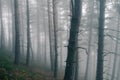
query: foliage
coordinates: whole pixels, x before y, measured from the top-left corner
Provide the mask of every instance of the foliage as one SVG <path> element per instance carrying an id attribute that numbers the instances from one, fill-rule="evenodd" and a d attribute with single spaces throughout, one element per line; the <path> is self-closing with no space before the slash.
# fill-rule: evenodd
<path id="1" fill-rule="evenodd" d="M 12 64 L 12 59 L 11 61 L 9 54 L 8 56 L 7 52 L 5 52 L 2 50 L 0 50 L 0 80 L 44 80 L 44 76 L 39 73 L 37 73 L 30 71 L 30 69 L 22 65 L 21 65 L 15 66 L 17 65 Z"/>

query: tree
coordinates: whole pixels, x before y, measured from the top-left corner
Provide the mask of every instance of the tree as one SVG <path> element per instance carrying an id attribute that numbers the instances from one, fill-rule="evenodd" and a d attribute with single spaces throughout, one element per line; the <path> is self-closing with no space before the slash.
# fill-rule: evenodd
<path id="1" fill-rule="evenodd" d="M 119 37 L 120 33 L 118 31 L 120 30 L 120 11 L 119 13 L 120 9 L 119 11 L 120 8 L 119 3 L 116 3 L 115 5 L 116 7 L 116 11 L 118 12 L 117 16 L 118 14 L 117 18 L 118 16 L 117 23 L 117 29 L 115 30 L 119 30 L 116 32 L 116 39 L 115 50 L 114 59 L 112 71 L 112 75 L 111 80 L 114 80 L 116 77 L 116 80 L 119 80 L 119 75 L 120 73 L 119 72 L 120 70 L 117 71 L 117 75 L 116 72 L 116 67 L 117 65 L 119 69 L 120 65 L 120 60 L 118 64 L 117 61 L 118 59 L 119 61 L 118 54 L 117 56 L 119 49 Z M 115 1 L 118 2 L 118 0 Z"/>
<path id="2" fill-rule="evenodd" d="M 85 80 L 89 80 L 89 76 L 88 78 L 89 74 L 90 60 L 91 62 L 90 58 L 91 52 L 91 45 L 92 39 L 93 35 L 92 37 L 93 31 L 93 22 L 94 8 L 94 0 L 93 1 L 89 1 L 88 10 L 89 8 L 88 14 L 89 12 L 88 17 L 88 21 L 89 31 L 89 35 L 88 48 L 87 60 L 86 65 L 85 78 L 84 76 Z"/>
<path id="3" fill-rule="evenodd" d="M 118 41 L 119 37 L 119 32 L 117 31 L 116 33 L 117 41 L 116 39 L 115 50 L 114 59 L 112 72 L 112 76 L 111 80 L 114 80 L 116 75 L 115 76 L 116 71 L 116 67 L 118 58 L 117 53 L 118 55 L 118 52 L 119 40 Z M 119 28 L 119 24 L 120 20 L 119 22 L 120 16 L 118 16 L 118 22 L 117 29 L 118 31 L 120 27 Z"/>
<path id="4" fill-rule="evenodd" d="M 71 24 L 70 33 L 69 42 L 67 50 L 68 50 L 67 57 L 66 66 L 65 71 L 64 80 L 73 80 L 74 76 L 74 72 L 75 64 L 74 66 L 75 60 L 75 58 L 77 49 L 77 45 L 78 41 L 77 43 L 78 38 L 79 26 L 81 19 L 82 5 L 82 1 L 80 0 L 71 0 L 72 4 L 71 2 L 72 6 L 72 13 Z"/>
<path id="5" fill-rule="evenodd" d="M 49 40 L 50 52 L 50 57 L 51 67 L 51 71 L 53 71 L 53 52 L 52 39 L 52 30 L 51 29 L 52 25 L 50 12 L 50 0 L 47 0 L 48 13 L 48 26 L 49 32 L 48 30 L 49 34 Z"/>
<path id="6" fill-rule="evenodd" d="M 19 19 L 19 11 L 18 7 L 19 3 L 18 5 L 18 0 L 14 0 L 14 14 L 15 28 L 15 57 L 14 62 L 17 66 L 19 64 L 20 58 L 20 35 L 19 26 L 20 28 Z"/>
<path id="7" fill-rule="evenodd" d="M 26 9 L 27 7 L 26 11 L 27 21 L 27 52 L 26 61 L 26 65 L 29 66 L 30 60 L 30 45 L 31 41 L 29 40 L 31 40 L 30 35 L 30 23 L 29 19 L 30 21 L 29 16 L 29 2 L 30 1 L 26 0 Z"/>
<path id="8" fill-rule="evenodd" d="M 97 61 L 97 65 L 96 76 L 96 80 L 103 80 L 103 64 L 104 58 L 103 60 L 104 48 L 104 29 L 105 15 L 105 4 L 106 0 L 100 0 L 100 7 L 99 20 L 98 33 L 98 48 Z"/>
<path id="9" fill-rule="evenodd" d="M 76 59 L 75 70 L 75 74 L 74 78 L 75 80 L 79 80 L 78 76 L 79 78 L 78 73 L 79 75 L 79 49 L 76 54 Z"/>
<path id="10" fill-rule="evenodd" d="M 15 40 L 15 31 L 14 18 L 14 8 L 13 3 L 14 5 L 14 0 L 11 0 L 10 6 L 11 8 L 11 15 L 12 23 L 11 21 L 12 28 L 11 26 L 12 30 L 12 51 L 14 54 L 15 48 L 15 42 L 14 44 Z"/>
<path id="11" fill-rule="evenodd" d="M 1 26 L 0 24 L 1 28 L 1 36 L 0 40 L 1 38 L 0 42 L 1 40 L 0 46 L 1 44 L 0 48 L 4 48 L 4 30 L 3 23 L 2 10 L 2 1 L 0 0 L 0 22 Z"/>
<path id="12" fill-rule="evenodd" d="M 58 0 L 53 0 L 52 4 L 53 2 L 53 19 L 54 33 L 54 43 L 55 53 L 54 66 L 54 75 L 53 76 L 55 80 L 57 80 L 58 66 L 58 52 L 57 47 L 58 49 L 57 40 L 57 32 L 58 24 L 58 20 L 57 16 L 58 18 L 57 13 L 57 6 L 56 1 Z"/>
<path id="13" fill-rule="evenodd" d="M 37 58 L 40 58 L 39 60 L 41 61 L 41 53 L 40 53 L 42 49 L 40 45 L 40 39 L 41 41 L 40 36 L 40 8 L 39 10 L 40 6 L 40 2 L 41 1 L 37 0 Z"/>

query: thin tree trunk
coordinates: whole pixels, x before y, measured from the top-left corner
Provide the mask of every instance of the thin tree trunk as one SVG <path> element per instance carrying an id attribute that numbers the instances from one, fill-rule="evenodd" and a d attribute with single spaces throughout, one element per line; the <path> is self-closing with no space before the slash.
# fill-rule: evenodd
<path id="1" fill-rule="evenodd" d="M 45 16 L 44 17 L 44 34 L 45 38 L 44 43 L 44 55 L 45 67 L 47 63 L 47 45 L 46 47 L 47 42 L 47 38 L 46 29 Z"/>
<path id="2" fill-rule="evenodd" d="M 12 50 L 13 54 L 15 51 L 15 42 L 14 44 L 15 40 L 15 28 L 14 21 L 15 23 L 14 18 L 14 13 L 13 15 L 14 11 L 14 5 L 13 7 L 14 1 L 13 0 L 9 1 L 11 2 L 10 7 L 11 5 L 11 11 L 12 17 L 11 15 L 12 21 L 11 25 L 12 23 Z"/>
<path id="3" fill-rule="evenodd" d="M 4 48 L 4 44 L 5 46 L 4 41 L 4 31 L 3 24 L 3 20 L 2 15 L 3 17 L 2 12 L 2 1 L 0 0 L 0 16 L 1 28 L 1 39 L 0 37 L 1 41 L 1 44 L 0 42 L 1 46 L 0 47 L 3 48 Z"/>
<path id="4" fill-rule="evenodd" d="M 15 25 L 15 57 L 14 62 L 17 66 L 19 64 L 20 58 L 20 34 L 19 27 L 20 29 L 19 18 L 19 11 L 18 7 L 19 3 L 18 5 L 18 0 L 14 0 L 14 11 Z"/>
<path id="5" fill-rule="evenodd" d="M 63 43 L 62 33 L 60 31 L 60 70 L 62 70 L 63 60 L 63 53 L 62 55 L 63 48 L 62 41 Z"/>
<path id="6" fill-rule="evenodd" d="M 11 50 L 12 45 L 11 47 L 12 44 L 11 41 L 12 43 L 11 36 L 11 22 L 10 24 L 11 19 L 10 12 L 10 8 L 8 6 L 7 10 L 8 8 L 8 17 L 7 15 L 8 19 L 8 51 L 9 49 L 11 52 L 12 48 Z M 8 2 L 8 4 L 10 4 L 10 0 Z"/>
<path id="7" fill-rule="evenodd" d="M 119 39 L 118 41 L 119 37 L 119 32 L 117 31 L 116 35 L 117 39 L 116 41 L 115 50 L 114 59 L 112 72 L 112 76 L 111 80 L 113 80 L 117 77 L 116 74 L 116 68 L 118 57 L 116 54 L 118 53 Z M 118 16 L 118 21 L 117 25 L 118 23 L 117 28 L 116 30 L 119 30 L 120 28 L 119 23 L 120 25 L 119 21 L 120 23 L 119 18 L 120 20 L 120 16 Z"/>
<path id="8" fill-rule="evenodd" d="M 23 55 L 24 57 L 25 55 L 25 38 L 24 40 L 25 34 L 24 36 L 25 32 L 24 27 L 25 29 L 24 23 L 24 19 L 23 21 L 24 17 L 23 11 L 24 13 L 23 9 L 24 11 L 24 7 L 22 7 L 20 11 L 21 11 L 21 15 L 20 13 L 21 17 L 21 27 L 22 25 L 21 30 L 21 35 L 22 33 L 21 40 L 21 46 L 22 44 L 21 48 L 21 52 Z M 22 5 L 27 1 L 25 0 L 26 1 L 22 2 Z M 26 21 L 27 21 L 27 20 L 26 19 Z"/>
<path id="9" fill-rule="evenodd" d="M 44 58 L 45 68 L 47 65 L 47 45 L 46 47 L 47 41 L 47 34 L 46 21 L 46 14 L 45 10 L 45 6 L 44 2 L 45 4 L 44 0 L 42 6 L 42 10 L 43 14 L 42 12 L 43 18 L 43 25 L 44 29 L 43 27 L 44 31 L 43 29 L 44 33 L 44 37 L 46 37 L 42 40 L 44 40 Z"/>
<path id="10" fill-rule="evenodd" d="M 54 30 L 54 43 L 55 53 L 54 66 L 54 76 L 53 74 L 54 80 L 57 80 L 58 70 L 58 52 L 57 47 L 58 49 L 57 42 L 57 32 L 58 24 L 58 20 L 57 16 L 58 18 L 57 13 L 58 15 L 57 10 L 57 5 L 56 1 L 58 0 L 53 0 L 53 16 Z"/>
<path id="11" fill-rule="evenodd" d="M 38 0 L 37 1 L 37 60 L 41 60 L 39 61 L 42 62 L 41 59 L 41 51 L 42 49 L 40 45 L 40 39 L 41 41 L 40 36 L 40 22 L 39 24 L 40 20 L 40 14 L 39 16 L 40 12 L 39 7 L 40 3 L 39 5 L 40 1 Z"/>
<path id="12" fill-rule="evenodd" d="M 105 15 L 105 4 L 106 0 L 100 0 L 100 8 L 99 21 L 98 34 L 98 48 L 97 61 L 97 65 L 96 76 L 96 80 L 103 80 L 103 64 L 104 58 L 103 60 L 104 48 L 104 29 Z"/>
<path id="13" fill-rule="evenodd" d="M 50 59 L 51 67 L 51 71 L 53 71 L 53 50 L 52 52 L 53 49 L 52 43 L 52 39 L 51 35 L 52 37 L 51 29 L 52 25 L 50 11 L 51 13 L 50 8 L 50 0 L 47 0 L 48 13 L 48 22 L 49 34 L 49 41 L 50 53 Z"/>
<path id="14" fill-rule="evenodd" d="M 30 42 L 31 44 L 30 38 L 31 40 L 30 35 L 30 24 L 29 11 L 29 2 L 30 1 L 26 0 L 26 5 L 27 11 L 26 9 L 27 22 L 27 52 L 26 61 L 26 65 L 29 66 L 30 62 Z"/>
<path id="15" fill-rule="evenodd" d="M 118 69 L 117 73 L 116 80 L 120 80 L 120 69 Z M 119 60 L 118 68 L 120 68 L 120 57 Z"/>
<path id="16" fill-rule="evenodd" d="M 92 61 L 90 60 L 90 55 L 91 55 L 91 42 L 92 42 L 92 32 L 93 32 L 93 14 L 94 14 L 94 0 L 89 2 L 89 6 L 88 7 L 89 7 L 89 12 L 88 13 L 89 13 L 88 19 L 89 21 L 88 21 L 88 26 L 89 26 L 89 41 L 88 41 L 88 54 L 87 55 L 86 71 L 85 71 L 85 77 L 84 77 L 84 80 L 90 80 L 90 78 L 89 78 L 89 68 L 90 68 L 90 61 Z M 90 12 L 90 13 L 89 13 Z"/>

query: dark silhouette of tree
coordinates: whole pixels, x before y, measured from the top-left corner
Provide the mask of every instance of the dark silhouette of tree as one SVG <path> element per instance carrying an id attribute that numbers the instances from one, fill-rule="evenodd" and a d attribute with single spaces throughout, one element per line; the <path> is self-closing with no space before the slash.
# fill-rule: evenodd
<path id="1" fill-rule="evenodd" d="M 75 73 L 74 80 L 79 80 L 79 49 L 76 54 L 76 60 L 75 69 Z"/>
<path id="2" fill-rule="evenodd" d="M 57 2 L 56 1 L 58 0 L 54 0 L 52 1 L 53 7 L 53 19 L 54 33 L 54 44 L 55 52 L 54 65 L 54 75 L 53 73 L 54 80 L 57 80 L 58 68 L 58 52 L 57 48 L 58 48 L 57 38 L 57 34 L 58 22 L 58 17 L 57 13 L 58 15 L 57 10 Z"/>
<path id="3" fill-rule="evenodd" d="M 18 5 L 18 0 L 14 0 L 14 14 L 15 28 L 15 56 L 14 63 L 18 65 L 20 60 L 20 31 L 19 30 L 20 26 L 19 21 L 19 11 L 18 7 L 19 3 Z"/>
<path id="4" fill-rule="evenodd" d="M 29 66 L 30 62 L 30 45 L 31 41 L 29 40 L 31 40 L 30 35 L 30 23 L 29 19 L 30 21 L 29 16 L 29 2 L 30 1 L 26 0 L 26 10 L 27 22 L 27 52 L 26 61 L 26 65 Z"/>
<path id="5" fill-rule="evenodd" d="M 1 40 L 0 44 L 0 48 L 4 48 L 5 43 L 4 42 L 4 33 L 3 20 L 3 16 L 2 12 L 3 14 L 2 9 L 2 1 L 0 0 L 0 23 L 1 25 L 0 24 L 1 28 L 0 32 L 1 30 L 0 37 L 0 42 Z"/>
<path id="6" fill-rule="evenodd" d="M 51 7 L 50 9 L 51 5 L 50 7 L 50 0 L 47 0 L 48 13 L 48 23 L 49 35 L 49 40 L 50 52 L 50 59 L 51 67 L 51 71 L 53 71 L 53 52 L 52 39 L 52 28 L 51 30 L 52 24 L 50 11 Z"/>
<path id="7" fill-rule="evenodd" d="M 97 61 L 97 65 L 96 76 L 96 80 L 103 80 L 103 64 L 104 58 L 103 60 L 104 48 L 104 29 L 105 15 L 105 4 L 106 0 L 100 0 L 100 9 L 99 20 L 98 33 L 98 48 Z"/>
<path id="8" fill-rule="evenodd" d="M 70 34 L 68 47 L 67 51 L 68 49 L 67 58 L 65 72 L 64 80 L 73 80 L 74 79 L 74 75 L 75 69 L 74 71 L 75 67 L 75 63 L 76 59 L 75 58 L 77 51 L 77 45 L 78 41 L 77 43 L 78 38 L 79 26 L 81 18 L 82 6 L 82 1 L 80 0 L 71 0 L 72 4 L 72 14 L 71 23 Z"/>

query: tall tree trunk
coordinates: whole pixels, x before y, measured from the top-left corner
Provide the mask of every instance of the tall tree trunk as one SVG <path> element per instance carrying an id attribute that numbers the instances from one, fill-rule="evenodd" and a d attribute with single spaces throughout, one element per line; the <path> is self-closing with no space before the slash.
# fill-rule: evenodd
<path id="1" fill-rule="evenodd" d="M 88 17 L 88 21 L 89 31 L 89 35 L 88 48 L 87 60 L 86 67 L 85 75 L 84 80 L 90 80 L 89 73 L 90 64 L 91 58 L 90 60 L 91 50 L 91 45 L 92 39 L 93 25 L 93 21 L 94 7 L 94 0 L 89 2 L 89 6 L 88 7 L 89 11 L 88 14 L 89 12 Z"/>
<path id="2" fill-rule="evenodd" d="M 30 18 L 29 13 L 29 2 L 30 1 L 26 0 L 26 5 L 27 11 L 26 9 L 27 22 L 27 52 L 26 61 L 26 65 L 29 66 L 30 62 L 30 42 L 31 44 L 30 38 L 31 40 L 30 35 L 30 20 L 29 16 Z"/>
<path id="3" fill-rule="evenodd" d="M 11 25 L 10 20 L 11 22 L 11 16 L 9 14 L 11 13 L 10 9 L 12 8 L 9 7 L 7 8 L 8 12 L 8 16 L 7 14 L 8 20 L 8 50 L 10 50 L 11 52 L 12 48 L 11 50 L 12 46 L 11 41 L 12 43 L 11 36 Z M 10 0 L 8 2 L 8 4 L 10 4 Z"/>
<path id="4" fill-rule="evenodd" d="M 47 45 L 46 47 L 47 41 L 47 36 L 46 27 L 45 18 L 45 14 L 44 17 L 44 23 L 43 21 L 44 25 L 43 28 L 44 26 L 44 34 L 45 38 L 44 43 L 44 57 L 45 65 L 46 67 L 47 61 Z"/>
<path id="5" fill-rule="evenodd" d="M 55 80 L 57 80 L 58 68 L 58 52 L 57 47 L 58 49 L 57 40 L 57 34 L 58 22 L 58 18 L 57 13 L 58 15 L 57 10 L 57 0 L 53 0 L 53 22 L 54 26 L 53 24 L 54 28 L 54 43 L 55 53 L 54 66 L 54 77 L 53 75 L 54 79 Z"/>
<path id="6" fill-rule="evenodd" d="M 75 78 L 74 76 L 75 79 L 73 80 L 79 80 L 79 75 L 78 77 L 79 71 L 79 51 L 78 53 L 79 49 L 76 54 L 76 59 L 75 72 Z"/>
<path id="7" fill-rule="evenodd" d="M 77 50 L 77 45 L 78 41 L 77 43 L 78 38 L 79 26 L 81 20 L 82 6 L 82 0 L 72 0 L 70 1 L 75 3 L 72 5 L 72 13 L 71 24 L 70 33 L 69 42 L 67 50 L 68 50 L 67 57 L 66 65 L 65 72 L 64 80 L 73 80 L 74 78 L 74 74 L 75 70 L 74 72 L 75 64 L 75 58 Z"/>
<path id="8" fill-rule="evenodd" d="M 15 40 L 15 28 L 14 21 L 15 23 L 14 18 L 14 8 L 13 3 L 14 5 L 14 0 L 9 1 L 12 3 L 10 3 L 11 9 L 11 13 L 12 17 L 11 15 L 12 20 L 12 24 L 11 22 L 12 28 L 12 51 L 14 54 L 15 50 L 15 42 L 14 44 Z"/>
<path id="9" fill-rule="evenodd" d="M 60 41 L 60 70 L 62 70 L 63 60 L 63 53 L 62 55 L 63 51 L 62 53 L 63 49 L 63 45 L 62 44 L 63 40 L 62 36 L 62 32 L 60 32 L 60 39 L 59 37 Z"/>
<path id="10" fill-rule="evenodd" d="M 98 33 L 98 48 L 97 61 L 97 65 L 96 76 L 96 80 L 103 80 L 103 64 L 104 58 L 103 60 L 104 48 L 104 29 L 105 15 L 105 4 L 106 0 L 100 0 L 100 9 L 99 20 Z"/>
<path id="11" fill-rule="evenodd" d="M 14 63 L 18 65 L 20 60 L 20 34 L 19 27 L 20 29 L 19 18 L 19 11 L 18 7 L 19 3 L 18 5 L 18 0 L 14 0 L 14 12 L 15 26 L 15 56 Z"/>
<path id="12" fill-rule="evenodd" d="M 116 69 L 118 57 L 117 53 L 118 53 L 119 39 L 118 41 L 119 37 L 119 32 L 118 32 L 119 31 L 120 27 L 120 22 L 119 24 L 120 20 L 119 21 L 120 17 L 119 15 L 118 18 L 117 29 L 116 30 L 119 30 L 117 31 L 116 33 L 117 41 L 116 39 L 115 49 L 114 60 L 113 64 L 112 75 L 111 80 L 113 80 L 117 77 L 116 73 Z"/>
<path id="13" fill-rule="evenodd" d="M 117 73 L 116 80 L 120 80 L 120 69 L 118 69 Z M 120 68 L 120 57 L 119 59 L 118 68 Z"/>
<path id="14" fill-rule="evenodd" d="M 23 45 L 21 47 L 21 53 L 23 54 L 23 58 L 26 54 L 25 53 L 25 35 L 24 35 L 26 31 L 26 30 L 23 29 L 25 28 L 24 24 L 25 26 L 24 22 L 26 22 L 23 20 L 25 16 L 23 15 L 26 15 L 22 13 L 24 13 L 24 8 L 23 6 L 20 10 L 20 19 L 21 23 L 20 21 L 21 29 L 21 36 L 22 34 L 21 39 L 21 43 L 19 44 Z M 20 4 L 24 5 L 22 4 L 26 3 L 26 0 L 23 0 L 25 1 Z M 26 21 L 27 22 L 27 19 Z"/>
<path id="15" fill-rule="evenodd" d="M 46 46 L 47 42 L 47 34 L 46 21 L 46 17 L 45 6 L 45 2 L 43 0 L 42 9 L 43 21 L 43 25 L 44 29 L 43 27 L 44 31 L 43 29 L 44 33 L 44 37 L 46 37 L 42 40 L 44 40 L 44 61 L 45 65 L 44 65 L 46 68 L 47 64 L 47 44 Z"/>
<path id="16" fill-rule="evenodd" d="M 51 8 L 50 4 L 50 0 L 47 0 L 48 13 L 48 22 L 49 34 L 49 41 L 50 53 L 50 59 L 51 67 L 51 71 L 53 71 L 53 52 L 52 39 L 52 28 L 51 30 L 52 24 L 51 18 L 50 11 L 51 13 L 50 6 Z"/>
<path id="17" fill-rule="evenodd" d="M 41 41 L 40 36 L 40 14 L 39 16 L 40 12 L 40 9 L 39 11 L 40 6 L 39 8 L 40 2 L 41 1 L 37 0 L 37 60 L 41 60 L 39 61 L 42 62 L 41 59 L 41 52 L 40 54 L 41 51 L 39 50 L 43 50 L 42 49 L 40 45 L 40 39 Z"/>
<path id="18" fill-rule="evenodd" d="M 3 23 L 3 19 L 2 15 L 3 17 L 2 12 L 2 1 L 0 0 L 0 16 L 1 28 L 1 36 L 0 40 L 1 38 L 1 43 L 0 44 L 1 44 L 0 48 L 4 48 L 4 44 L 5 46 L 4 41 L 4 32 Z"/>

